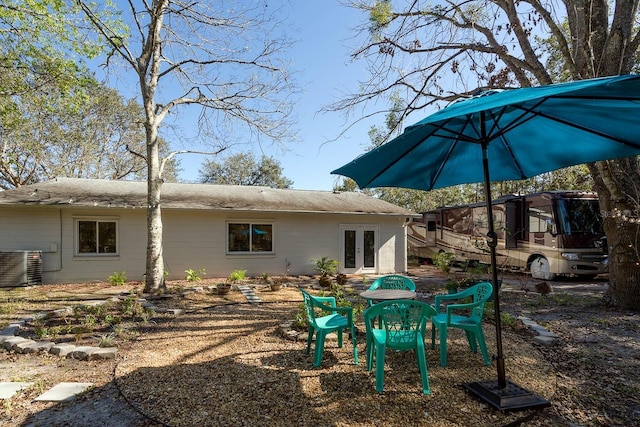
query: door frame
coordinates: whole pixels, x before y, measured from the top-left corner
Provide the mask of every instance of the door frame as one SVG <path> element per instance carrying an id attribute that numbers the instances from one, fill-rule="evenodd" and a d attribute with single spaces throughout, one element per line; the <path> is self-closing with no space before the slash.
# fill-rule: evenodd
<path id="1" fill-rule="evenodd" d="M 346 274 L 377 274 L 379 270 L 379 256 L 380 226 L 376 224 L 340 224 L 339 229 L 339 236 L 340 272 Z M 345 231 L 350 230 L 356 232 L 356 257 L 355 268 L 347 268 L 344 263 L 346 251 L 345 238 Z M 363 243 L 364 231 L 374 231 L 374 267 L 364 268 L 364 252 L 360 250 Z"/>

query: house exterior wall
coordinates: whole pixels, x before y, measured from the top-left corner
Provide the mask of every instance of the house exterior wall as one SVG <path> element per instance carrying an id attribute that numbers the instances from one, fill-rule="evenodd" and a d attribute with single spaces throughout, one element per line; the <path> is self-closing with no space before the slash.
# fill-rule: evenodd
<path id="1" fill-rule="evenodd" d="M 315 274 L 313 260 L 325 257 L 340 260 L 340 225 L 375 224 L 379 230 L 376 274 L 406 272 L 406 238 L 403 219 L 396 216 L 361 214 L 267 213 L 230 211 L 184 210 L 165 209 L 162 213 L 165 267 L 168 280 L 185 278 L 185 269 L 205 269 L 207 277 L 226 277 L 232 270 L 245 269 L 248 276 L 258 276 L 264 273 L 271 275 L 302 275 Z M 105 281 L 115 272 L 125 271 L 128 280 L 143 280 L 146 258 L 146 213 L 145 209 L 52 207 L 48 206 L 18 207 L 2 206 L 0 212 L 0 250 L 43 250 L 43 283 L 67 283 L 83 281 Z M 80 219 L 109 219 L 117 222 L 118 254 L 105 256 L 77 256 L 75 222 Z M 227 222 L 267 222 L 273 224 L 273 254 L 227 254 Z"/>

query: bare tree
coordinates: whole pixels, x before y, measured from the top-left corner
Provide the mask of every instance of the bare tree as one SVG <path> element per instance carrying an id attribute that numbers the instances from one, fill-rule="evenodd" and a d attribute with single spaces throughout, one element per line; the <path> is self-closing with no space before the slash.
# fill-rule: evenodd
<path id="1" fill-rule="evenodd" d="M 398 114 L 397 127 L 411 113 L 420 111 L 422 119 L 426 109 L 438 108 L 452 100 L 472 94 L 479 88 L 524 87 L 555 82 L 629 73 L 638 67 L 640 36 L 638 32 L 638 0 L 624 0 L 589 2 L 573 0 L 542 2 L 535 0 L 466 0 L 430 3 L 418 1 L 370 1 L 350 0 L 342 3 L 365 12 L 368 22 L 357 29 L 362 45 L 354 50 L 352 60 L 364 62 L 368 68 L 368 80 L 362 81 L 358 90 L 326 109 L 350 114 L 374 101 L 397 92 L 405 97 L 405 108 Z M 616 221 L 606 214 L 604 224 L 610 248 L 610 284 L 608 295 L 610 301 L 620 307 L 640 309 L 640 261 L 631 248 L 637 244 L 628 238 L 638 234 L 638 223 L 629 221 Z M 601 209 L 605 212 L 634 211 L 634 198 L 640 185 L 637 157 L 599 162 L 588 165 L 600 198 Z"/>
<path id="2" fill-rule="evenodd" d="M 108 41 L 113 49 L 112 57 L 120 58 L 136 75 L 145 112 L 146 150 L 144 154 L 148 167 L 147 255 L 145 292 L 164 290 L 163 276 L 162 229 L 160 197 L 164 168 L 168 159 L 191 150 L 175 151 L 164 157 L 160 156 L 158 140 L 160 126 L 170 113 L 179 107 L 199 106 L 199 129 L 213 139 L 209 153 L 221 152 L 226 146 L 225 141 L 215 140 L 215 134 L 224 127 L 242 128 L 244 138 L 260 141 L 261 137 L 280 142 L 288 136 L 293 86 L 284 61 L 279 57 L 290 44 L 282 31 L 275 11 L 262 1 L 240 1 L 222 4 L 218 2 L 189 2 L 177 0 L 154 0 L 150 2 L 128 2 L 129 9 L 122 12 L 124 22 L 130 21 L 130 35 L 101 21 L 95 4 L 78 0 L 80 6 L 102 37 Z"/>

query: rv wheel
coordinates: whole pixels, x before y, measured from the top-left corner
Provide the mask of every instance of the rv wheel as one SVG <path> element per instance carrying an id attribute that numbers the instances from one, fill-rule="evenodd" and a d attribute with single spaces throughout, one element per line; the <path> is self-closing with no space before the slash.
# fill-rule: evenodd
<path id="1" fill-rule="evenodd" d="M 533 278 L 544 280 L 555 280 L 555 274 L 551 273 L 549 263 L 545 257 L 539 256 L 532 260 L 530 267 L 530 271 Z"/>

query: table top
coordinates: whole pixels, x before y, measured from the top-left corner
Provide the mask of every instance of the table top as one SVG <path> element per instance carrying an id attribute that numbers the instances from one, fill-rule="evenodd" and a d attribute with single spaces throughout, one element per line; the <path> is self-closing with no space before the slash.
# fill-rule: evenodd
<path id="1" fill-rule="evenodd" d="M 360 293 L 359 295 L 365 299 L 382 301 L 383 300 L 416 299 L 416 292 L 404 289 L 376 289 L 374 290 L 368 290 Z"/>

